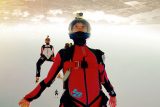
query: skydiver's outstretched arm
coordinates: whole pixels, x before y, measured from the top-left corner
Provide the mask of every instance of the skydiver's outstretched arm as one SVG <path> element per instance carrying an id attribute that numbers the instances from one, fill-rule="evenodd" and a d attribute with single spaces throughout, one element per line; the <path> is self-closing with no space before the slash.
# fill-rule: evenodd
<path id="1" fill-rule="evenodd" d="M 107 76 L 107 74 L 105 70 L 101 73 L 101 82 L 104 87 L 107 91 L 109 93 L 110 97 L 109 103 L 110 107 L 116 107 L 116 102 L 117 104 L 116 98 L 116 94 L 113 87 L 110 82 Z"/>
<path id="2" fill-rule="evenodd" d="M 105 89 L 106 89 L 110 96 L 116 96 L 116 92 L 115 94 L 114 89 L 108 78 L 106 71 L 104 70 L 101 74 L 101 82 Z"/>
<path id="3" fill-rule="evenodd" d="M 22 99 L 19 103 L 20 106 L 23 107 L 29 107 L 29 103 L 33 100 L 39 97 L 41 94 L 46 88 L 47 87 L 49 87 L 52 83 L 58 73 L 62 68 L 61 63 L 61 58 L 59 53 L 58 53 L 55 58 L 55 61 L 50 69 L 48 74 L 46 78 L 39 83 L 35 89 L 34 89 Z"/>

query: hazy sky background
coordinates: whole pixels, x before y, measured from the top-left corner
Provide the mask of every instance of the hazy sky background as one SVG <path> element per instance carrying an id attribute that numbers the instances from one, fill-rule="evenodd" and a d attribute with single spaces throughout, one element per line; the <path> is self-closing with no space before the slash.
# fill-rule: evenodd
<path id="1" fill-rule="evenodd" d="M 159 107 L 160 86 L 159 82 L 160 78 L 160 66 L 159 68 L 160 60 L 160 0 L 80 0 L 0 0 L 0 78 L 1 87 L 0 92 L 0 107 L 17 107 L 18 102 L 22 97 L 36 86 L 35 82 L 35 66 L 39 56 L 41 46 L 44 42 L 44 38 L 49 34 L 51 38 L 51 44 L 54 44 L 56 54 L 59 49 L 63 48 L 66 42 L 72 42 L 68 36 L 68 27 L 69 23 L 74 17 L 76 12 L 80 11 L 84 12 L 84 16 L 91 24 L 92 30 L 92 34 L 87 43 L 90 48 L 98 48 L 104 51 L 106 55 L 106 69 L 110 79 L 117 93 L 117 107 Z M 32 102 L 31 107 L 42 107 L 46 106 L 51 107 L 58 107 L 60 95 L 57 99 L 54 95 L 55 88 L 59 90 L 62 95 L 63 90 L 62 87 L 62 80 L 56 79 L 52 86 L 44 91 L 40 98 Z M 42 67 L 42 75 L 41 80 L 46 76 L 48 71 L 52 64 L 51 62 L 45 62 Z"/>

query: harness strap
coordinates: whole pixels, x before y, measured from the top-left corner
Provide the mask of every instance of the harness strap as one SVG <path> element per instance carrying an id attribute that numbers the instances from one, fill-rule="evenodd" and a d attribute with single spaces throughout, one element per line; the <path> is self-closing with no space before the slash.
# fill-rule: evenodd
<path id="1" fill-rule="evenodd" d="M 68 69 L 77 69 L 82 68 L 82 62 L 80 61 L 66 61 L 64 64 L 63 69 L 65 73 Z M 97 69 L 101 72 L 100 73 L 104 71 L 104 65 L 102 64 L 94 64 L 94 66 L 91 64 L 93 67 L 91 67 Z"/>

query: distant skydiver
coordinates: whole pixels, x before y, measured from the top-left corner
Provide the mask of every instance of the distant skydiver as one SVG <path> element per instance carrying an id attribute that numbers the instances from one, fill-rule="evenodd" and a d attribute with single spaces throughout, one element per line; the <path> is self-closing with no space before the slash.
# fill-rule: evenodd
<path id="1" fill-rule="evenodd" d="M 42 45 L 41 50 L 40 57 L 36 64 L 36 84 L 39 80 L 41 69 L 41 65 L 46 61 L 52 61 L 53 63 L 54 53 L 54 48 L 51 44 L 50 46 L 50 39 L 48 35 L 46 39 L 45 38 L 45 43 L 46 44 Z"/>
<path id="2" fill-rule="evenodd" d="M 58 96 L 58 90 L 56 88 L 55 92 L 55 96 Z"/>

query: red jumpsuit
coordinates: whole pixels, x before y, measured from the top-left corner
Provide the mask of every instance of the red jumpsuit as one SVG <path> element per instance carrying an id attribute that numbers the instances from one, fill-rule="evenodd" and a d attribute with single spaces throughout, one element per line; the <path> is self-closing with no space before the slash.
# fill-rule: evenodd
<path id="1" fill-rule="evenodd" d="M 45 88 L 50 86 L 52 82 L 55 78 L 59 71 L 63 68 L 63 73 L 65 74 L 68 69 L 70 69 L 70 74 L 66 81 L 64 83 L 64 87 L 66 90 L 62 96 L 60 102 L 60 107 L 106 107 L 107 100 L 108 100 L 107 96 L 105 96 L 101 89 L 101 85 L 103 85 L 107 91 L 108 91 L 110 96 L 116 96 L 116 95 L 110 82 L 107 76 L 106 72 L 104 68 L 104 64 L 101 57 L 103 53 L 102 51 L 88 48 L 86 45 L 82 46 L 75 45 L 72 47 L 67 49 L 63 49 L 59 51 L 55 58 L 55 61 L 50 70 L 46 78 L 31 92 L 24 97 L 26 100 L 31 101 L 39 97 L 41 93 L 45 90 Z M 71 57 L 68 55 L 72 53 Z"/>

